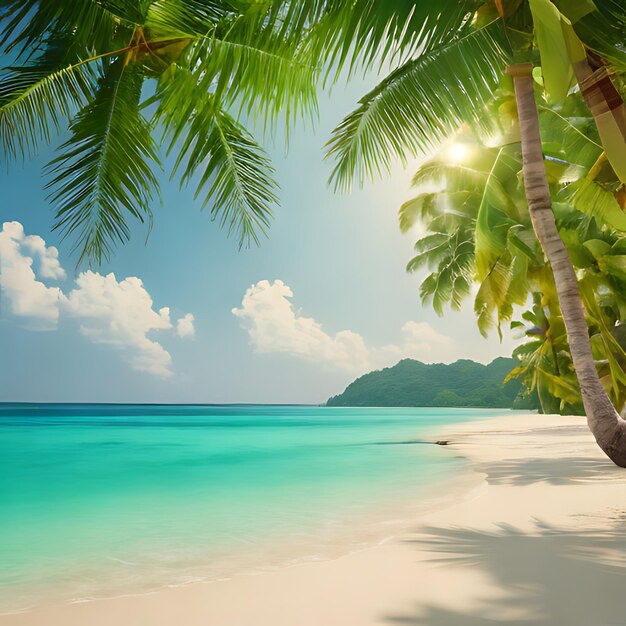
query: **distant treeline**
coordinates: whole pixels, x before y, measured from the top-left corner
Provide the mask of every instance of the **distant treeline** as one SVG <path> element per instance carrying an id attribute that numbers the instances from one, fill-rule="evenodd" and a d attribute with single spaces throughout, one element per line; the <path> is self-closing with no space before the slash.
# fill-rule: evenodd
<path id="1" fill-rule="evenodd" d="M 502 385 L 503 380 L 518 363 L 514 358 L 498 358 L 486 365 L 469 360 L 460 360 L 450 364 L 425 364 L 419 361 L 408 359 L 402 360 L 395 366 L 363 375 L 350 384 L 343 393 L 328 399 L 327 406 L 423 406 L 536 409 L 538 405 L 535 395 L 525 399 L 520 396 L 522 385 L 517 379 Z"/>

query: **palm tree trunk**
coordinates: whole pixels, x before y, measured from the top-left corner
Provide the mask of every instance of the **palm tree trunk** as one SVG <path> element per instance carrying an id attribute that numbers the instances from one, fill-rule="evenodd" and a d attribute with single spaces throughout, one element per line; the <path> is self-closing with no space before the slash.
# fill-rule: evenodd
<path id="1" fill-rule="evenodd" d="M 552 269 L 556 285 L 559 302 L 566 328 L 574 366 L 578 379 L 589 427 L 600 447 L 615 464 L 626 468 L 626 423 L 615 410 L 598 376 L 591 350 L 589 335 L 576 275 L 567 251 L 559 235 L 552 209 L 550 194 L 543 157 L 538 116 L 535 99 L 531 64 L 509 66 L 506 71 L 513 77 L 518 110 L 523 161 L 523 181 L 533 228 Z"/>

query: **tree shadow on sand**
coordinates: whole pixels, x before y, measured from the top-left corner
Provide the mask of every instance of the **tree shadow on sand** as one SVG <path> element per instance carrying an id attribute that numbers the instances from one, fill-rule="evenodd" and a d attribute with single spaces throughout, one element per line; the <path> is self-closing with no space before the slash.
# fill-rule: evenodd
<path id="1" fill-rule="evenodd" d="M 539 482 L 544 482 L 554 485 L 578 484 L 584 482 L 600 480 L 605 483 L 611 480 L 623 480 L 624 476 L 623 471 L 608 461 L 604 462 L 594 458 L 570 458 L 553 459 L 541 458 L 520 459 L 486 464 L 478 466 L 478 470 L 485 473 L 489 484 L 508 484 L 523 486 Z"/>
<path id="2" fill-rule="evenodd" d="M 623 626 L 626 622 L 626 516 L 622 513 L 612 519 L 609 527 L 596 530 L 558 529 L 538 522 L 534 532 L 526 533 L 505 524 L 493 532 L 483 532 L 478 530 L 429 528 L 425 530 L 425 538 L 413 541 L 421 548 L 436 554 L 432 562 L 454 563 L 482 570 L 503 593 L 502 597 L 477 602 L 470 613 L 457 612 L 448 608 L 434 605 L 417 608 L 414 614 L 388 615 L 385 623 L 409 626 L 484 626 L 488 625 L 527 626 L 540 624 L 559 626 Z M 454 599 L 455 589 L 450 588 L 450 598 Z"/>

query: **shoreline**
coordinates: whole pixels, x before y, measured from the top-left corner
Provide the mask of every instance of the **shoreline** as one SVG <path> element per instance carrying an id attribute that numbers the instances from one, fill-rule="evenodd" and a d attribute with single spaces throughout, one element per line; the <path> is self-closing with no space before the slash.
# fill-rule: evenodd
<path id="1" fill-rule="evenodd" d="M 208 584 L 273 572 L 305 565 L 329 561 L 385 544 L 406 532 L 417 518 L 450 505 L 481 484 L 482 476 L 469 470 L 469 465 L 461 455 L 455 454 L 456 460 L 463 461 L 463 467 L 448 471 L 464 470 L 461 477 L 453 473 L 435 478 L 435 483 L 414 493 L 394 497 L 374 504 L 358 513 L 346 513 L 338 519 L 339 528 L 321 526 L 305 540 L 282 536 L 272 540 L 266 539 L 254 546 L 252 554 L 244 562 L 241 549 L 231 553 L 232 566 L 227 569 L 209 573 L 203 567 L 191 562 L 179 571 L 185 573 L 184 580 L 177 581 L 173 579 L 161 583 L 143 584 L 136 583 L 131 589 L 113 590 L 105 583 L 93 594 L 68 593 L 67 588 L 53 583 L 39 589 L 32 587 L 38 597 L 32 605 L 20 608 L 0 610 L 0 625 L 3 618 L 53 610 L 66 606 L 149 596 L 171 589 L 177 589 L 200 584 Z M 420 439 L 401 441 L 402 445 L 442 445 L 430 438 L 438 433 L 439 427 L 433 427 L 433 431 L 425 431 Z"/>
<path id="2" fill-rule="evenodd" d="M 99 626 L 104 624 L 165 626 L 179 620 L 189 626 L 271 626 L 360 626 L 389 624 L 470 625 L 486 623 L 607 625 L 622 623 L 621 596 L 626 577 L 626 531 L 620 530 L 626 517 L 626 473 L 613 466 L 597 448 L 583 418 L 524 414 L 514 414 L 453 425 L 432 433 L 433 438 L 451 441 L 440 449 L 442 454 L 454 453 L 466 458 L 477 479 L 451 494 L 444 494 L 442 505 L 419 514 L 408 527 L 377 544 L 350 551 L 332 559 L 303 562 L 211 582 L 195 582 L 151 592 L 42 608 L 0 616 L 1 626 L 32 626 L 62 624 L 66 626 Z"/>

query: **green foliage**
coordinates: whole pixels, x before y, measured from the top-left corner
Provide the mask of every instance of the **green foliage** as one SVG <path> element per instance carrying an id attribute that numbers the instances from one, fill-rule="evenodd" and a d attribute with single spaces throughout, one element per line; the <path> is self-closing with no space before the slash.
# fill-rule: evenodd
<path id="1" fill-rule="evenodd" d="M 471 7 L 471 17 L 457 33 L 451 33 L 434 48 L 417 51 L 360 101 L 359 106 L 338 125 L 328 146 L 328 155 L 336 161 L 330 180 L 339 189 L 389 171 L 392 164 L 434 149 L 462 126 L 464 133 L 456 138 L 471 149 L 471 159 L 452 164 L 445 148 L 420 167 L 413 180 L 418 194 L 399 209 L 400 228 L 406 233 L 417 224 L 425 234 L 415 244 L 416 255 L 406 269 L 423 274 L 419 295 L 441 315 L 447 303 L 455 309 L 477 284 L 474 306 L 480 331 L 484 334 L 512 319 L 515 306 L 525 307 L 530 293 L 538 300 L 527 314 L 533 325 L 525 329 L 530 340 L 516 353 L 522 362 L 515 374 L 522 377 L 529 392 L 537 389 L 545 410 L 579 410 L 580 398 L 552 276 L 532 228 L 521 182 L 521 159 L 516 106 L 509 79 L 501 76 L 505 65 L 512 61 L 537 63 L 541 53 L 542 71 L 532 74 L 560 105 L 548 106 L 542 89 L 536 88 L 545 160 L 558 226 L 581 280 L 594 353 L 602 379 L 618 409 L 624 407 L 624 350 L 616 335 L 626 319 L 623 299 L 626 251 L 623 247 L 624 215 L 624 188 L 617 178 L 619 159 L 601 120 L 591 118 L 578 93 L 572 95 L 573 63 L 586 60 L 586 48 L 597 51 L 619 71 L 625 69 L 626 12 L 622 0 L 506 0 L 502 2 L 481 1 Z M 606 162 L 596 123 L 600 125 L 612 170 Z M 446 393 L 440 401 L 452 402 L 454 397 Z"/>
<path id="2" fill-rule="evenodd" d="M 360 100 L 359 107 L 346 117 L 334 131 L 328 146 L 328 157 L 337 160 L 330 179 L 337 188 L 348 189 L 353 178 L 362 183 L 365 177 L 388 172 L 392 163 L 398 159 L 404 163 L 408 157 L 433 148 L 464 122 L 483 128 L 489 125 L 489 119 L 481 113 L 497 85 L 501 68 L 507 61 L 506 43 L 499 24 L 491 23 L 479 29 L 473 29 L 466 25 L 445 42 L 425 50 L 395 70 L 374 89 Z"/>
<path id="3" fill-rule="evenodd" d="M 15 67 L 0 70 L 0 144 L 7 160 L 28 156 L 69 126 L 71 136 L 48 169 L 50 197 L 56 208 L 57 228 L 74 239 L 80 260 L 98 263 L 131 235 L 130 219 L 149 220 L 156 191 L 154 174 L 160 168 L 151 138 L 157 128 L 166 128 L 164 139 L 176 163 L 175 172 L 182 184 L 197 184 L 196 190 L 211 207 L 210 216 L 236 237 L 240 246 L 258 240 L 269 224 L 272 207 L 277 201 L 273 170 L 265 153 L 244 126 L 248 121 L 261 122 L 271 130 L 281 117 L 289 127 L 297 118 L 317 114 L 316 89 L 321 78 L 335 79 L 346 66 L 350 72 L 381 62 L 402 61 L 420 51 L 434 54 L 451 37 L 467 31 L 474 0 L 430 0 L 416 4 L 411 0 L 382 3 L 371 0 L 336 1 L 332 0 L 266 0 L 257 3 L 244 0 L 1 0 L 0 5 L 0 51 L 15 59 Z M 119 130 L 120 141 L 109 138 Z M 133 99 L 129 94 L 129 82 L 133 83 Z"/>
<path id="4" fill-rule="evenodd" d="M 219 106 L 217 94 L 202 90 L 192 72 L 173 64 L 168 73 L 161 77 L 159 88 L 153 100 L 158 103 L 154 116 L 161 124 L 168 154 L 177 152 L 172 175 L 180 175 L 181 186 L 197 181 L 195 197 L 204 196 L 203 208 L 210 204 L 212 218 L 220 220 L 220 225 L 236 236 L 241 246 L 250 238 L 257 242 L 259 233 L 264 233 L 270 222 L 269 206 L 277 202 L 273 177 L 274 171 L 267 157 L 244 127 Z M 182 102 L 186 103 L 184 107 L 177 106 Z"/>
<path id="5" fill-rule="evenodd" d="M 7 68 L 0 83 L 0 144 L 8 158 L 15 159 L 32 154 L 40 141 L 49 142 L 51 138 L 72 116 L 77 108 L 84 106 L 95 87 L 94 75 L 88 64 L 67 64 L 66 41 L 59 41 L 49 45 L 44 52 L 33 61 L 21 66 Z"/>
<path id="6" fill-rule="evenodd" d="M 61 154 L 50 163 L 51 179 L 47 186 L 52 189 L 52 201 L 58 206 L 56 228 L 65 234 L 75 232 L 79 233 L 80 247 L 79 263 L 84 259 L 101 261 L 102 256 L 108 257 L 114 242 L 124 240 L 130 234 L 126 216 L 130 215 L 142 221 L 152 219 L 150 207 L 157 184 L 151 165 L 157 162 L 156 150 L 147 122 L 140 113 L 139 106 L 143 76 L 135 65 L 126 65 L 122 58 L 107 66 L 99 82 L 95 98 L 79 112 L 70 127 L 71 137 L 60 149 Z M 131 146 L 138 158 L 126 159 L 127 152 Z"/>
<path id="7" fill-rule="evenodd" d="M 428 271 L 420 287 L 420 294 L 441 315 L 446 304 L 458 309 L 473 282 L 477 287 L 474 303 L 478 326 L 483 334 L 512 320 L 516 306 L 526 308 L 529 294 L 533 294 L 533 307 L 522 315 L 524 322 L 512 322 L 512 326 L 525 334 L 528 340 L 514 352 L 520 363 L 510 377 L 520 377 L 528 393 L 537 392 L 544 412 L 582 413 L 582 403 L 553 280 L 531 226 L 521 181 L 521 159 L 518 143 L 489 147 L 468 131 L 455 139 L 466 149 L 463 164 L 446 162 L 450 149 L 446 146 L 418 170 L 414 177 L 419 193 L 399 209 L 400 228 L 406 232 L 418 223 L 427 233 L 415 243 L 416 256 L 408 263 L 408 271 Z M 546 138 L 547 167 L 559 231 L 579 275 L 597 368 L 610 396 L 619 409 L 626 403 L 626 352 L 616 333 L 626 318 L 626 272 L 623 213 L 615 193 L 619 186 L 597 143 L 597 133 L 579 99 L 554 108 L 543 105 L 540 109 L 542 136 Z M 500 112 L 511 95 L 505 87 L 494 99 L 493 109 Z M 566 138 L 562 144 L 556 143 L 559 136 Z M 457 281 L 463 288 L 455 288 Z"/>
<path id="8" fill-rule="evenodd" d="M 468 360 L 460 360 L 452 364 L 426 364 L 406 358 L 393 367 L 369 373 L 352 382 L 342 394 L 332 397 L 326 402 L 330 406 L 432 406 L 500 408 L 537 408 L 533 400 L 520 398 L 521 384 L 517 381 L 502 383 L 517 363 L 514 359 L 498 358 L 487 366 Z"/>
<path id="9" fill-rule="evenodd" d="M 204 204 L 211 203 L 211 215 L 244 245 L 257 240 L 268 224 L 277 186 L 266 155 L 247 130 L 228 111 L 241 106 L 271 121 L 284 109 L 291 118 L 297 113 L 315 110 L 315 80 L 319 73 L 301 41 L 287 35 L 283 1 L 254 5 L 244 2 L 162 0 L 136 3 L 129 0 L 70 1 L 6 0 L 0 14 L 0 40 L 5 51 L 17 56 L 16 67 L 5 69 L 0 90 L 0 140 L 6 157 L 12 159 L 33 153 L 42 142 L 48 142 L 69 123 L 70 139 L 58 148 L 58 153 L 47 169 L 50 198 L 56 209 L 56 228 L 74 239 L 80 262 L 98 263 L 109 257 L 116 245 L 130 238 L 130 220 L 151 221 L 154 200 L 158 192 L 155 175 L 161 167 L 154 137 L 157 126 L 165 127 L 170 151 L 178 151 L 175 170 L 184 184 L 198 181 L 197 194 L 204 193 Z"/>
<path id="10" fill-rule="evenodd" d="M 626 71 L 626 55 L 624 51 L 624 43 L 626 39 L 626 6 L 623 0 L 592 0 L 596 10 L 584 13 L 586 14 L 578 19 L 571 17 L 575 31 L 586 46 L 608 60 L 620 71 Z M 558 0 L 557 4 L 562 11 L 568 10 L 572 0 Z"/>

